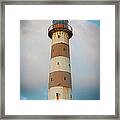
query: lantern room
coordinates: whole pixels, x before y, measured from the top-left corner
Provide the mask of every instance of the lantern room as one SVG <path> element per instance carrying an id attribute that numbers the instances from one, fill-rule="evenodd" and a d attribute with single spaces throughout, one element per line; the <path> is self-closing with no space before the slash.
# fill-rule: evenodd
<path id="1" fill-rule="evenodd" d="M 52 40 L 52 37 L 53 33 L 59 31 L 63 31 L 67 33 L 68 33 L 69 39 L 71 38 L 73 34 L 72 32 L 72 28 L 69 24 L 68 26 L 68 20 L 54 20 L 53 19 L 52 24 L 48 29 L 48 35 Z"/>

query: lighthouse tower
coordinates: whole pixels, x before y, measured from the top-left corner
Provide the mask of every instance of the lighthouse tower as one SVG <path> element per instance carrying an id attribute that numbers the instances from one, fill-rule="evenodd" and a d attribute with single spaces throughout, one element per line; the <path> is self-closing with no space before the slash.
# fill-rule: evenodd
<path id="1" fill-rule="evenodd" d="M 68 20 L 53 20 L 51 25 L 48 30 L 48 36 L 52 39 L 51 46 L 51 52 L 50 69 L 49 77 L 48 90 L 48 99 L 50 100 L 54 99 L 58 100 L 62 99 L 71 100 L 72 98 L 72 90 L 71 73 L 70 56 L 69 44 L 69 40 L 72 36 L 73 35 L 72 31 L 72 27 L 69 25 L 68 24 Z"/>

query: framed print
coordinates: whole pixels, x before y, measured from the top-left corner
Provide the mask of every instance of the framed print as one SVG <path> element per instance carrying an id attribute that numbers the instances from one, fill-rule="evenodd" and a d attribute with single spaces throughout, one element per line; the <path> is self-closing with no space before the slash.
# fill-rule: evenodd
<path id="1" fill-rule="evenodd" d="M 118 95 L 119 81 L 119 67 L 118 69 L 119 61 L 118 59 L 119 55 L 119 2 L 115 1 L 74 1 L 45 1 L 47 2 L 39 1 L 22 1 L 10 2 L 4 1 L 2 4 L 2 33 L 2 41 L 1 39 L 2 46 L 1 73 L 2 77 L 1 82 L 1 118 L 6 119 L 4 118 L 12 119 L 10 118 L 22 119 L 39 118 L 43 119 L 62 118 L 94 119 L 103 118 L 114 118 L 119 119 L 119 99 Z"/>

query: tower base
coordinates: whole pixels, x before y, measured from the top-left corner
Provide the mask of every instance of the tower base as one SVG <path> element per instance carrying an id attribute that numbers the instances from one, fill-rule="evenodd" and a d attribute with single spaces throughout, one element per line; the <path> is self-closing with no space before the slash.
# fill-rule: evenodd
<path id="1" fill-rule="evenodd" d="M 57 87 L 51 87 L 48 91 L 48 100 L 59 100 L 60 99 L 71 100 L 72 98 L 71 88 L 59 86 Z"/>

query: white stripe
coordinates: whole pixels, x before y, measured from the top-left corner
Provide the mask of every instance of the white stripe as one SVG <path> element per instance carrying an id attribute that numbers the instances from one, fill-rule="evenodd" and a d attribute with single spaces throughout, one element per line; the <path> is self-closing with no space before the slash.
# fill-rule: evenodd
<path id="1" fill-rule="evenodd" d="M 52 38 L 52 45 L 56 44 L 57 43 L 64 43 L 69 44 L 69 41 L 67 33 L 66 33 L 62 31 L 58 31 L 58 32 L 53 33 Z M 58 38 L 58 35 L 60 35 L 60 38 Z"/>
<path id="2" fill-rule="evenodd" d="M 56 99 L 56 93 L 59 93 L 60 97 L 59 96 L 60 100 L 64 99 L 68 99 L 68 100 L 72 98 L 70 98 L 71 92 L 71 88 L 63 87 L 57 86 L 59 87 L 51 87 L 48 91 L 48 99 L 51 100 L 51 99 L 54 100 Z"/>
<path id="3" fill-rule="evenodd" d="M 59 71 L 65 71 L 70 73 L 71 72 L 70 67 L 69 63 L 70 65 L 70 59 L 67 57 L 59 56 L 57 57 L 52 58 L 50 62 L 51 62 L 50 65 L 50 72 Z"/>

